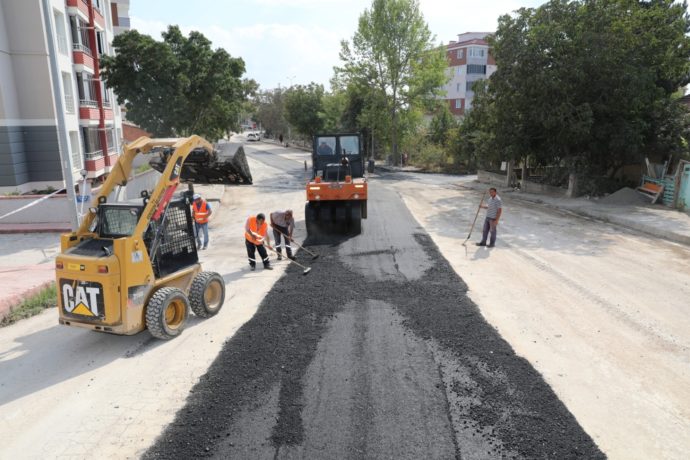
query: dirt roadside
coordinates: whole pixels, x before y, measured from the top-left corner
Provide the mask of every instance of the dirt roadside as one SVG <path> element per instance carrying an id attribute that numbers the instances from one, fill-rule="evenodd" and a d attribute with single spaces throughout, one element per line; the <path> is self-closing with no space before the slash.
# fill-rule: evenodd
<path id="1" fill-rule="evenodd" d="M 527 359 L 543 376 L 585 429 L 610 458 L 683 458 L 690 449 L 690 318 L 687 314 L 687 300 L 690 296 L 690 248 L 551 209 L 548 205 L 524 203 L 504 195 L 505 210 L 500 227 L 497 247 L 492 250 L 474 247 L 473 243 L 480 233 L 482 214 L 466 252 L 463 243 L 482 193 L 450 184 L 435 186 L 417 182 L 394 184 L 415 217 L 428 232 L 456 271 L 468 284 L 470 298 L 476 302 L 482 313 L 519 354 Z"/>

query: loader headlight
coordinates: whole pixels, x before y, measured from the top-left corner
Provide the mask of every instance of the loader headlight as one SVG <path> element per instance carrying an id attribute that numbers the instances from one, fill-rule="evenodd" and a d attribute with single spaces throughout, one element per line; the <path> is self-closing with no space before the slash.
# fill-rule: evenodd
<path id="1" fill-rule="evenodd" d="M 354 194 L 353 198 L 355 199 L 359 199 L 359 194 Z"/>
<path id="2" fill-rule="evenodd" d="M 316 200 L 320 200 L 320 195 L 316 195 L 315 198 Z"/>
<path id="3" fill-rule="evenodd" d="M 316 191 L 320 190 L 320 187 L 318 186 L 310 186 L 309 189 L 312 190 L 316 190 Z"/>
<path id="4" fill-rule="evenodd" d="M 362 184 L 358 185 L 355 185 L 355 188 L 364 188 L 364 185 L 360 185 Z"/>

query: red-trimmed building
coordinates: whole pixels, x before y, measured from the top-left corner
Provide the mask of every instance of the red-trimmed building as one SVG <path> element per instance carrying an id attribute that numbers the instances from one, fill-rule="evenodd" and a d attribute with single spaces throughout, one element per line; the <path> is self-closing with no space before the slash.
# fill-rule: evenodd
<path id="1" fill-rule="evenodd" d="M 80 170 L 86 170 L 88 178 L 95 179 L 108 174 L 116 163 L 122 140 L 121 114 L 114 94 L 100 79 L 99 65 L 102 55 L 112 53 L 111 44 L 115 34 L 129 26 L 129 0 L 23 0 L 0 3 L 0 166 L 0 191 L 23 191 L 49 187 L 62 188 L 66 182 L 63 163 L 70 162 L 74 180 L 81 179 Z"/>
<path id="2" fill-rule="evenodd" d="M 450 79 L 444 88 L 446 92 L 444 98 L 447 102 L 452 113 L 457 116 L 462 116 L 471 108 L 474 95 L 472 86 L 476 81 L 488 78 L 496 69 L 495 61 L 490 52 L 489 46 L 485 39 L 490 33 L 486 32 L 471 32 L 458 35 L 458 40 L 451 41 L 446 47 L 448 63 L 448 75 Z"/>

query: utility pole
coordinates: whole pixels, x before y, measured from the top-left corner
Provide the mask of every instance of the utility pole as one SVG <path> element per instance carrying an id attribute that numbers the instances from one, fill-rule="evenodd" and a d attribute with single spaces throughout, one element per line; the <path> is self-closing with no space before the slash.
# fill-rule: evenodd
<path id="1" fill-rule="evenodd" d="M 72 151 L 69 137 L 67 131 L 65 117 L 64 94 L 61 75 L 57 61 L 57 54 L 55 42 L 56 35 L 52 23 L 52 8 L 50 0 L 42 0 L 43 17 L 46 31 L 46 38 L 53 90 L 57 123 L 57 128 L 59 152 L 70 212 L 70 220 L 72 229 L 76 230 L 79 226 L 77 202 L 75 192 L 75 185 L 73 175 Z"/>

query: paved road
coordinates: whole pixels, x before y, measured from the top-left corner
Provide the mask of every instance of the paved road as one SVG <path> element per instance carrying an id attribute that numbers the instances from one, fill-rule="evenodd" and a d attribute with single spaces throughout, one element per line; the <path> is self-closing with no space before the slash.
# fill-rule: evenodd
<path id="1" fill-rule="evenodd" d="M 467 296 L 467 286 L 449 265 L 423 228 L 413 218 L 398 195 L 382 182 L 373 179 L 368 219 L 360 236 L 310 247 L 321 254 L 309 276 L 301 276 L 298 267 L 292 267 L 264 298 L 255 316 L 227 343 L 176 418 L 145 457 L 152 458 L 214 457 L 229 458 L 599 458 L 604 456 L 534 368 L 510 348 Z M 310 262 L 304 253 L 299 261 Z"/>
<path id="2" fill-rule="evenodd" d="M 0 330 L 0 458 L 133 458 L 137 457 L 298 458 L 599 458 L 603 452 L 611 458 L 683 458 L 690 448 L 690 363 L 688 359 L 690 328 L 686 299 L 690 296 L 690 251 L 684 247 L 659 241 L 504 196 L 507 207 L 495 250 L 461 247 L 480 195 L 454 176 L 390 175 L 373 177 L 370 216 L 360 237 L 311 247 L 322 255 L 316 262 L 299 253 L 299 260 L 315 267 L 308 276 L 284 263 L 272 272 L 248 272 L 241 235 L 247 214 L 292 207 L 301 218 L 305 154 L 260 143 L 246 147 L 256 186 L 229 188 L 211 228 L 211 249 L 202 255 L 207 268 L 222 273 L 230 289 L 224 310 L 210 321 L 193 320 L 181 338 L 163 343 L 144 335 L 117 337 L 57 326 L 55 310 Z M 304 222 L 298 222 L 298 237 L 303 235 Z"/>

